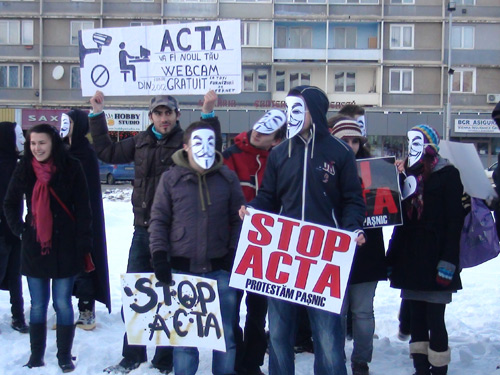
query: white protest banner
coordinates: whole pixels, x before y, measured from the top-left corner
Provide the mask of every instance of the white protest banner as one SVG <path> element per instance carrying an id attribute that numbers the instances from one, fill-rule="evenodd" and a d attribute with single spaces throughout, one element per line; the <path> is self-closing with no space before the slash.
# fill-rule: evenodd
<path id="1" fill-rule="evenodd" d="M 181 274 L 173 274 L 173 284 L 169 286 L 158 281 L 153 273 L 128 273 L 121 275 L 123 311 L 125 320 L 128 342 L 133 345 L 178 346 L 201 347 L 222 351 L 226 351 L 218 292 L 216 280 Z"/>
<path id="2" fill-rule="evenodd" d="M 82 96 L 92 96 L 96 90 L 101 90 L 104 94 L 113 96 L 152 95 L 168 94 L 173 95 L 187 95 L 204 94 L 212 88 L 219 94 L 236 94 L 241 92 L 241 53 L 240 20 L 229 21 L 212 21 L 137 27 L 92 29 L 81 31 L 79 35 L 79 49 Z"/>
<path id="3" fill-rule="evenodd" d="M 103 113 L 105 113 L 107 123 L 109 131 L 142 131 L 144 126 L 144 125 L 149 126 L 148 111 L 138 110 L 107 110 Z"/>
<path id="4" fill-rule="evenodd" d="M 461 143 L 442 140 L 439 144 L 440 151 L 439 152 L 441 156 L 447 159 L 459 170 L 462 183 L 466 193 L 473 197 L 489 200 L 497 195 L 485 174 L 484 170 L 476 149 L 472 143 Z"/>
<path id="5" fill-rule="evenodd" d="M 238 244 L 229 286 L 298 304 L 333 312 L 340 313 L 350 271 L 356 244 L 356 234 L 341 230 L 264 212 L 249 208 L 250 216 L 245 216 Z"/>

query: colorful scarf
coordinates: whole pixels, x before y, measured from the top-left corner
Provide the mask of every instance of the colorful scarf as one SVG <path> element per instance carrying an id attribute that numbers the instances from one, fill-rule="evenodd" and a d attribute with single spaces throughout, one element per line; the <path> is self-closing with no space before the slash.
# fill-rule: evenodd
<path id="1" fill-rule="evenodd" d="M 56 169 L 52 159 L 44 163 L 40 163 L 34 157 L 32 160 L 32 166 L 36 177 L 36 181 L 33 189 L 32 202 L 32 227 L 37 231 L 36 239 L 41 247 L 41 254 L 45 255 L 49 254 L 52 244 L 53 219 L 50 207 L 50 192 L 49 183 Z"/>
<path id="2" fill-rule="evenodd" d="M 414 210 L 416 210 L 417 216 L 417 220 L 420 220 L 423 212 L 424 203 L 423 199 L 424 187 L 424 171 L 425 167 L 424 162 L 424 157 L 422 159 L 406 171 L 408 176 L 414 176 L 416 180 L 417 184 L 416 190 L 413 195 L 409 199 L 405 201 L 407 205 L 407 215 L 410 220 L 413 215 Z M 429 165 L 431 173 L 437 164 L 439 160 L 439 156 L 436 154 L 432 159 Z"/>

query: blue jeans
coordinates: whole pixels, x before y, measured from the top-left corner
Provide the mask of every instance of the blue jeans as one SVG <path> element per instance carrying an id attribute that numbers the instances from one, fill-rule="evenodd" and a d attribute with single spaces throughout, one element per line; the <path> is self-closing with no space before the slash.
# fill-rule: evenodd
<path id="1" fill-rule="evenodd" d="M 27 280 L 31 298 L 30 324 L 45 324 L 47 320 L 47 312 L 50 296 L 50 284 L 52 280 L 52 293 L 53 305 L 56 312 L 57 320 L 57 325 L 64 325 L 66 326 L 74 324 L 74 315 L 72 303 L 72 294 L 75 277 L 47 279 L 30 277 L 28 275 Z"/>
<path id="2" fill-rule="evenodd" d="M 310 307 L 306 307 L 311 327 L 314 345 L 314 375 L 347 375 L 343 352 L 343 339 L 340 315 Z M 294 346 L 296 330 L 298 322 L 296 309 L 298 305 L 270 297 L 268 303 L 269 307 L 268 311 L 270 335 L 269 375 L 294 375 L 295 371 L 294 364 Z"/>
<path id="3" fill-rule="evenodd" d="M 215 375 L 226 375 L 235 374 L 234 368 L 236 352 L 236 346 L 233 328 L 236 322 L 236 302 L 237 298 L 235 289 L 229 287 L 229 281 L 230 273 L 226 271 L 221 270 L 202 274 L 196 274 L 196 276 L 204 277 L 217 280 L 220 305 L 226 348 L 226 352 L 217 351 L 213 351 L 212 362 L 212 373 Z M 196 374 L 199 363 L 199 353 L 197 347 L 174 347 L 174 367 L 175 375 L 192 375 Z"/>

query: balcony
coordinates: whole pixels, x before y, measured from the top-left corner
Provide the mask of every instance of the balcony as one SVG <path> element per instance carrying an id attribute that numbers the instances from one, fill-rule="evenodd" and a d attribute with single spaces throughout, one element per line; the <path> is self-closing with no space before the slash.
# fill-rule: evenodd
<path id="1" fill-rule="evenodd" d="M 328 49 L 328 60 L 330 61 L 334 60 L 351 61 L 375 61 L 380 62 L 382 55 L 382 51 L 379 49 Z"/>
<path id="2" fill-rule="evenodd" d="M 274 61 L 278 60 L 303 61 L 326 61 L 327 50 L 323 49 L 303 48 L 274 48 Z"/>

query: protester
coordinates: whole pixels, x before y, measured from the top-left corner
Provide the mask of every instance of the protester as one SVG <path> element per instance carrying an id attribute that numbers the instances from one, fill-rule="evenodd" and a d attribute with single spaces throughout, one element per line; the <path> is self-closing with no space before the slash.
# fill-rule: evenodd
<path id="1" fill-rule="evenodd" d="M 22 333 L 28 333 L 28 327 L 26 324 L 24 314 L 24 302 L 22 292 L 22 285 L 20 269 L 21 257 L 21 242 L 19 238 L 13 234 L 6 222 L 4 213 L 2 208 L 8 185 L 19 158 L 19 152 L 24 146 L 24 137 L 20 126 L 15 123 L 9 122 L 0 122 L 0 288 L 8 290 L 10 295 L 11 310 L 12 316 L 11 327 L 16 330 Z M 19 208 L 21 214 L 23 208 L 21 204 Z"/>
<path id="2" fill-rule="evenodd" d="M 75 327 L 90 331 L 96 327 L 95 314 L 95 300 L 101 301 L 111 313 L 111 304 L 105 228 L 103 207 L 98 160 L 95 152 L 86 136 L 89 131 L 88 114 L 80 109 L 73 109 L 62 116 L 60 136 L 68 143 L 70 155 L 79 160 L 83 168 L 89 189 L 90 202 L 92 211 L 92 236 L 93 241 L 92 256 L 96 270 L 90 273 L 83 272 L 77 276 L 73 293 L 78 299 L 79 317 Z"/>
<path id="3" fill-rule="evenodd" d="M 149 107 L 149 119 L 151 123 L 147 129 L 130 138 L 114 143 L 109 136 L 104 110 L 104 94 L 98 90 L 90 101 L 94 111 L 89 117 L 90 129 L 95 149 L 99 159 L 107 163 L 121 164 L 133 162 L 135 174 L 133 186 L 132 202 L 134 215 L 134 232 L 129 253 L 127 268 L 127 273 L 146 272 L 152 272 L 148 227 L 150 223 L 150 214 L 156 188 L 163 172 L 173 165 L 172 156 L 176 151 L 182 148 L 183 142 L 183 132 L 179 123 L 179 118 L 181 114 L 177 100 L 173 96 L 167 95 L 154 96 L 151 100 Z M 123 358 L 119 364 L 106 368 L 104 372 L 128 373 L 147 361 L 146 346 L 129 345 L 125 333 L 123 341 Z M 220 124 L 213 110 L 217 97 L 214 91 L 210 91 L 205 94 L 201 117 L 214 128 L 216 135 L 216 149 L 220 150 L 222 146 L 222 139 L 220 131 Z M 162 373 L 167 374 L 172 371 L 172 347 L 157 347 L 151 364 Z"/>
<path id="4" fill-rule="evenodd" d="M 263 177 L 268 156 L 271 148 L 279 144 L 284 135 L 285 114 L 280 110 L 272 109 L 255 123 L 252 130 L 241 133 L 235 137 L 234 144 L 223 152 L 224 163 L 237 174 L 246 202 L 251 201 L 258 193 Z M 239 325 L 239 309 L 243 295 L 243 291 L 237 290 L 237 320 L 235 328 L 236 346 L 236 370 L 239 375 L 262 375 L 260 367 L 263 363 L 267 345 L 267 336 L 265 330 L 267 310 L 267 297 L 258 294 L 247 292 L 245 301 L 246 305 L 246 318 L 243 334 Z"/>
<path id="5" fill-rule="evenodd" d="M 365 240 L 362 228 L 365 211 L 354 155 L 351 149 L 343 142 L 331 136 L 328 130 L 326 116 L 329 106 L 329 101 L 325 93 L 315 86 L 299 86 L 291 89 L 286 98 L 288 131 L 288 139 L 273 149 L 269 156 L 263 182 L 256 198 L 248 203 L 249 207 L 322 225 L 348 230 L 358 233 L 357 244 L 362 245 Z M 307 307 L 313 337 L 315 362 L 313 371 L 317 375 L 330 374 L 343 375 L 347 374 L 343 354 L 343 345 L 340 315 L 311 307 Z M 286 375 L 294 373 L 294 355 L 293 348 L 297 323 L 296 304 L 277 299 L 269 298 L 270 358 L 269 363 L 270 375 Z M 240 210 L 240 217 L 249 214 L 244 205 Z"/>
<path id="6" fill-rule="evenodd" d="M 157 188 L 152 208 L 149 230 L 150 236 L 150 246 L 155 274 L 158 280 L 167 284 L 172 283 L 172 271 L 209 278 L 217 281 L 226 352 L 213 351 L 212 374 L 234 374 L 234 366 L 236 351 L 233 329 L 236 322 L 236 290 L 229 287 L 229 279 L 241 226 L 238 211 L 244 200 L 237 176 L 223 164 L 222 154 L 215 151 L 215 133 L 209 124 L 201 121 L 193 123 L 185 130 L 183 149 L 176 152 L 171 158 L 175 165 L 163 174 Z M 176 347 L 174 349 L 174 370 L 176 375 L 193 375 L 197 372 L 199 363 L 199 353 L 196 347 Z"/>
<path id="7" fill-rule="evenodd" d="M 458 170 L 439 154 L 439 135 L 430 125 L 417 125 L 408 132 L 408 156 L 405 162 L 404 182 L 402 184 L 403 197 L 407 197 L 403 202 L 403 225 L 395 227 L 388 250 L 387 257 L 390 273 L 391 286 L 400 289 L 402 298 L 409 302 L 411 325 L 410 352 L 417 375 L 431 374 L 436 375 L 446 374 L 450 358 L 450 352 L 445 322 L 445 307 L 452 299 L 452 293 L 462 288 L 459 273 L 459 258 L 460 236 L 464 219 L 464 212 L 461 201 L 463 189 Z"/>
<path id="8" fill-rule="evenodd" d="M 351 104 L 346 104 L 339 110 L 338 115 L 345 116 L 355 119 L 359 127 L 360 127 L 362 136 L 366 137 L 367 133 L 366 128 L 365 109 L 359 105 Z"/>
<path id="9" fill-rule="evenodd" d="M 375 326 L 373 303 L 378 280 L 386 280 L 385 247 L 381 228 L 374 228 L 365 230 L 367 239 L 364 245 L 357 248 L 354 257 L 347 289 L 342 310 L 342 315 L 345 322 L 348 310 L 352 312 L 352 326 L 353 348 L 351 359 L 352 375 L 369 375 L 368 365 L 371 361 L 373 352 L 373 338 Z M 353 151 L 357 159 L 363 159 L 372 157 L 365 146 L 367 139 L 362 135 L 360 126 L 353 118 L 345 117 L 330 118 L 328 122 L 332 135 L 346 142 Z"/>
<path id="10" fill-rule="evenodd" d="M 75 277 L 80 271 L 92 271 L 90 253 L 92 248 L 91 215 L 87 183 L 80 162 L 68 155 L 56 129 L 48 124 L 39 124 L 29 130 L 23 158 L 16 168 L 10 182 L 4 203 L 4 213 L 12 232 L 22 239 L 22 254 L 21 273 L 27 276 L 31 299 L 30 327 L 31 356 L 26 366 L 30 368 L 43 366 L 46 338 L 47 311 L 51 286 L 53 303 L 57 316 L 57 356 L 59 365 L 63 372 L 74 371 L 71 352 L 74 334 L 74 316 L 71 298 Z M 27 214 L 23 222 L 22 212 L 19 208 L 23 203 L 23 196 L 26 196 Z"/>
<path id="11" fill-rule="evenodd" d="M 493 180 L 497 194 L 500 196 L 500 152 L 497 157 L 498 162 L 496 167 L 493 173 Z M 495 122 L 498 128 L 500 129 L 500 102 L 497 104 L 492 112 L 492 118 Z M 494 212 L 495 221 L 497 229 L 497 233 L 500 233 L 500 203 L 497 202 Z"/>

